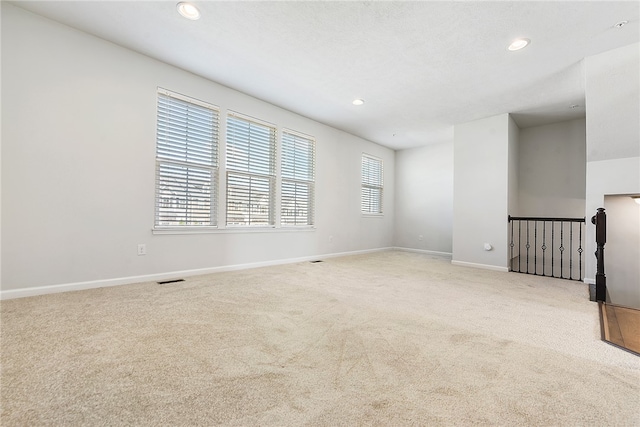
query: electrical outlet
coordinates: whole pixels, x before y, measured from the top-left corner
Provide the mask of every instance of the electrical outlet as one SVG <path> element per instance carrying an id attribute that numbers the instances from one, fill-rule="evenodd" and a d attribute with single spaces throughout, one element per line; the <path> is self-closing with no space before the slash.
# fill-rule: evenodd
<path id="1" fill-rule="evenodd" d="M 137 256 L 146 255 L 146 244 L 138 244 L 137 251 Z"/>
<path id="2" fill-rule="evenodd" d="M 418 237 L 419 241 L 422 241 L 423 239 L 423 235 L 419 235 Z"/>

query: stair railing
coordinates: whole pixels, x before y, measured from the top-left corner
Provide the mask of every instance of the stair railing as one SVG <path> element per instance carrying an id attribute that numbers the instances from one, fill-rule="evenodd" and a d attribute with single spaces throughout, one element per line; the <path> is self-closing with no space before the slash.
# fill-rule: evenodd
<path id="1" fill-rule="evenodd" d="M 509 269 L 514 272 L 582 281 L 584 273 L 584 268 L 582 260 L 585 218 L 518 217 L 508 216 L 510 232 L 510 261 Z"/>

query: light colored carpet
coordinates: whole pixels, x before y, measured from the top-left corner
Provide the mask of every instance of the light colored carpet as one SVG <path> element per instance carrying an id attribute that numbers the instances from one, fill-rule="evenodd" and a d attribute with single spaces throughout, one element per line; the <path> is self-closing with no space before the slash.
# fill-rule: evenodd
<path id="1" fill-rule="evenodd" d="M 588 300 L 588 286 L 578 282 L 452 266 L 448 259 L 409 252 L 393 251 L 331 259 L 321 263 L 304 263 L 187 278 L 186 282 L 164 285 L 147 283 L 3 301 L 1 305 L 1 425 L 28 425 L 324 425 L 328 426 L 377 425 L 539 425 L 640 426 L 640 358 L 600 341 L 598 306 Z"/>

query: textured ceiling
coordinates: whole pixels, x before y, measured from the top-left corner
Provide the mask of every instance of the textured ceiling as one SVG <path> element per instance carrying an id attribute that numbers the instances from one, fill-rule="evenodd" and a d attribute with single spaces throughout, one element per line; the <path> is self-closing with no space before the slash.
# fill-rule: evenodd
<path id="1" fill-rule="evenodd" d="M 583 58 L 640 41 L 640 3 L 604 1 L 570 2 L 559 1 L 467 2 L 324 2 L 308 1 L 288 2 L 194 1 L 203 14 L 199 21 L 189 21 L 176 13 L 176 1 L 41 1 L 18 1 L 13 4 L 158 59 L 292 111 L 394 149 L 414 147 L 453 139 L 453 125 L 503 113 L 512 113 L 521 127 L 585 116 Z M 515 53 L 505 48 L 516 37 L 530 38 L 531 46 Z M 367 102 L 358 108 L 350 103 L 355 98 L 362 98 Z M 623 28 L 614 28 L 617 21 L 630 21 Z"/>

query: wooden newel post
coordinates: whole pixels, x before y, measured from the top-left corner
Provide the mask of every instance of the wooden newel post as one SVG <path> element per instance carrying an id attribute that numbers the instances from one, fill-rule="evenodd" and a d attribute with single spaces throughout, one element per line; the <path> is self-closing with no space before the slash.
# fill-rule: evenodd
<path id="1" fill-rule="evenodd" d="M 596 240 L 597 248 L 595 254 L 597 261 L 596 282 L 595 301 L 606 301 L 606 280 L 604 264 L 604 248 L 606 241 L 606 216 L 604 208 L 598 208 L 596 214 L 591 218 L 591 222 L 596 226 Z"/>

